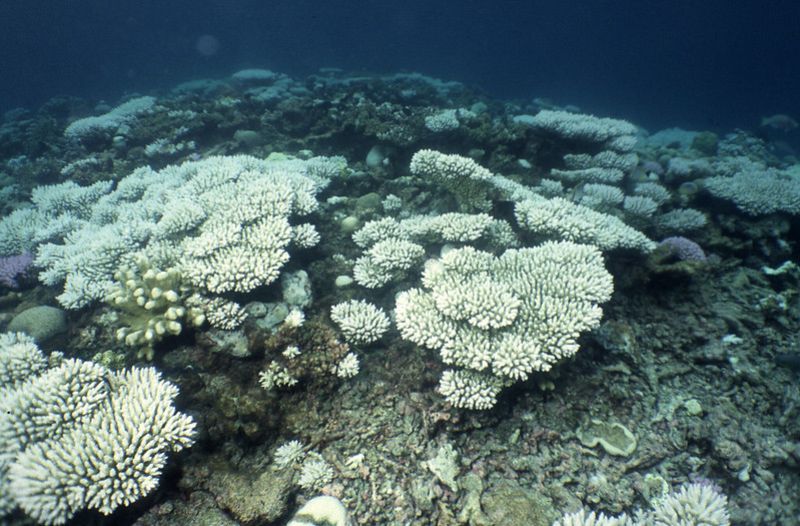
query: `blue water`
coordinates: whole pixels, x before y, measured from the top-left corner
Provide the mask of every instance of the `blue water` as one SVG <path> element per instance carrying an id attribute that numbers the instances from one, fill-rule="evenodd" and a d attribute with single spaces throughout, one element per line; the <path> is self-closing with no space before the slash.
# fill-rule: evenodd
<path id="1" fill-rule="evenodd" d="M 755 128 L 761 116 L 780 112 L 800 117 L 800 29 L 800 3 L 785 0 L 755 1 L 708 0 L 552 1 L 408 0 L 402 1 L 218 0 L 25 2 L 8 0 L 0 4 L 0 110 L 20 106 L 35 107 L 57 94 L 117 100 L 121 93 L 166 88 L 189 78 L 224 76 L 243 67 L 263 67 L 294 75 L 305 75 L 321 67 L 337 67 L 352 71 L 390 72 L 412 70 L 481 87 L 493 96 L 520 98 L 546 97 L 559 104 L 575 104 L 585 111 L 621 116 L 652 129 L 668 126 L 708 129 Z"/>

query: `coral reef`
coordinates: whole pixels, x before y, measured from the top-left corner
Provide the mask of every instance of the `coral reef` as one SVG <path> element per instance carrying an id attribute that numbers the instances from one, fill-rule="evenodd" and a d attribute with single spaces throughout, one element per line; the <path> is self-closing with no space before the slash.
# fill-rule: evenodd
<path id="1" fill-rule="evenodd" d="M 460 84 L 414 74 L 368 75 L 326 69 L 303 79 L 253 67 L 219 79 L 195 79 L 158 94 L 105 104 L 59 96 L 36 111 L 12 111 L 0 121 L 0 257 L 32 256 L 31 272 L 11 275 L 0 297 L 0 328 L 18 327 L 28 335 L 0 336 L 4 442 L 13 450 L 1 458 L 0 505 L 9 523 L 81 521 L 98 510 L 120 525 L 280 524 L 322 492 L 324 508 L 341 522 L 343 505 L 352 524 L 663 524 L 704 520 L 711 524 L 792 524 L 798 515 L 800 398 L 795 377 L 800 277 L 797 271 L 796 159 L 764 135 L 671 129 L 650 133 L 624 120 L 599 117 L 544 101 L 500 101 Z M 59 317 L 57 338 L 36 342 L 68 350 L 45 357 L 30 339 L 41 335 L 31 308 Z M 128 471 L 105 469 L 116 451 L 130 451 Z M 180 469 L 168 469 L 167 457 L 196 440 L 201 445 L 172 458 Z M 58 396 L 22 396 L 58 384 Z M 41 405 L 26 413 L 10 406 L 21 400 Z M 310 505 L 294 522 L 320 517 Z M 141 358 L 159 369 L 130 369 Z"/>

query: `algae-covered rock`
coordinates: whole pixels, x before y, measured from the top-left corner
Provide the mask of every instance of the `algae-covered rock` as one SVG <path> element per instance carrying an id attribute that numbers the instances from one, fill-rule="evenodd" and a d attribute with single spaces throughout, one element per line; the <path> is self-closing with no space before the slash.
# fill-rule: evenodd
<path id="1" fill-rule="evenodd" d="M 212 495 L 204 491 L 193 491 L 188 495 L 188 500 L 176 499 L 167 501 L 150 509 L 136 521 L 136 526 L 179 526 L 192 525 L 215 526 L 240 526 L 237 522 L 218 507 Z"/>
<path id="2" fill-rule="evenodd" d="M 458 491 L 458 484 L 455 477 L 459 474 L 458 459 L 458 454 L 451 444 L 444 444 L 438 448 L 434 457 L 428 460 L 426 464 L 428 469 L 436 476 L 441 483 L 447 486 L 454 491 Z"/>
<path id="3" fill-rule="evenodd" d="M 461 509 L 458 515 L 459 523 L 474 526 L 489 526 L 492 524 L 483 512 L 481 505 L 481 498 L 484 488 L 481 478 L 477 474 L 470 472 L 463 477 L 462 486 L 465 494 L 461 502 Z"/>
<path id="4" fill-rule="evenodd" d="M 251 352 L 246 335 L 243 330 L 233 330 L 209 329 L 199 336 L 198 341 L 202 346 L 216 353 L 226 354 L 235 358 L 246 358 L 251 356 Z"/>
<path id="5" fill-rule="evenodd" d="M 215 494 L 216 500 L 220 507 L 226 510 L 240 523 L 245 525 L 270 523 L 278 519 L 286 512 L 289 493 L 292 487 L 291 473 L 266 470 L 254 478 L 245 473 L 229 472 L 219 472 L 213 474 L 209 483 L 209 489 Z"/>
<path id="6" fill-rule="evenodd" d="M 641 493 L 647 502 L 651 504 L 659 499 L 663 498 L 669 494 L 669 485 L 663 477 L 657 474 L 648 473 L 643 478 L 641 486 Z"/>
<path id="7" fill-rule="evenodd" d="M 577 436 L 583 445 L 587 447 L 595 447 L 599 445 L 609 454 L 617 456 L 629 456 L 634 452 L 637 446 L 637 440 L 631 431 L 621 424 L 617 423 L 607 423 L 597 419 L 592 419 L 589 423 L 577 430 Z"/>
<path id="8" fill-rule="evenodd" d="M 355 205 L 356 215 L 362 216 L 370 214 L 380 210 L 382 199 L 379 193 L 371 192 L 361 196 L 356 199 Z"/>
<path id="9" fill-rule="evenodd" d="M 718 149 L 719 137 L 715 133 L 708 131 L 704 131 L 697 134 L 692 141 L 691 146 L 690 147 L 707 156 L 713 156 L 717 154 Z"/>
<path id="10" fill-rule="evenodd" d="M 551 500 L 546 496 L 533 489 L 524 488 L 515 481 L 511 480 L 505 480 L 484 493 L 481 502 L 485 515 L 489 520 L 489 524 L 496 525 L 550 526 L 558 517 Z"/>
<path id="11" fill-rule="evenodd" d="M 36 342 L 40 344 L 49 340 L 67 331 L 67 320 L 65 312 L 61 309 L 50 306 L 37 306 L 25 310 L 15 316 L 8 325 L 6 330 L 9 332 L 24 332 L 33 338 Z"/>
<path id="12" fill-rule="evenodd" d="M 690 399 L 685 401 L 683 405 L 688 415 L 693 416 L 702 416 L 703 412 L 702 406 L 698 400 L 694 399 Z"/>

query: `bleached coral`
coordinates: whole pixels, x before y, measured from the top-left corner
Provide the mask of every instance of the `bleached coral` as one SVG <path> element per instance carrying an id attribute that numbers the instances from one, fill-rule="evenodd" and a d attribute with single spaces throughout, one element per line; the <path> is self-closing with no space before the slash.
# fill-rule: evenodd
<path id="1" fill-rule="evenodd" d="M 614 517 L 599 513 L 582 510 L 567 514 L 554 522 L 552 526 L 730 526 L 730 519 L 727 509 L 727 497 L 710 484 L 691 483 L 683 486 L 678 490 L 653 501 L 651 509 L 639 511 L 634 518 L 624 514 Z"/>
<path id="2" fill-rule="evenodd" d="M 342 158 L 315 158 L 304 160 L 275 156 L 263 160 L 247 156 L 210 157 L 154 171 L 148 167 L 139 168 L 123 179 L 112 190 L 110 181 L 84 188 L 70 183 L 39 188 L 34 191 L 34 208 L 0 221 L 0 250 L 33 245 L 20 236 L 36 239 L 35 232 L 47 232 L 47 237 L 38 243 L 36 263 L 41 269 L 40 280 L 49 285 L 64 283 L 64 292 L 58 299 L 67 308 L 81 308 L 105 297 L 114 287 L 113 274 L 121 268 L 133 268 L 138 257 L 145 257 L 155 266 L 176 268 L 187 286 L 211 298 L 229 292 L 246 292 L 275 281 L 288 257 L 290 244 L 307 248 L 317 242 L 318 235 L 312 225 L 295 220 L 314 211 L 317 207 L 316 194 L 347 167 Z M 217 309 L 206 317 L 230 327 L 238 315 L 228 306 L 210 304 Z M 58 225 L 55 231 L 45 225 Z"/>
<path id="3" fill-rule="evenodd" d="M 152 266 L 148 260 L 142 257 L 136 261 L 136 267 L 123 269 L 115 273 L 116 286 L 105 299 L 120 312 L 119 322 L 122 326 L 116 331 L 117 341 L 123 341 L 126 345 L 139 348 L 139 356 L 148 359 L 153 359 L 153 345 L 168 335 L 177 335 L 181 333 L 185 324 L 192 326 L 201 326 L 207 318 L 202 309 L 185 305 L 188 291 L 182 281 L 180 272 L 174 268 L 161 269 Z"/>
<path id="4" fill-rule="evenodd" d="M 417 153 L 434 165 L 438 162 L 470 165 L 469 170 L 479 170 L 486 185 L 480 189 L 487 198 L 491 194 L 496 198 L 514 203 L 517 222 L 524 229 L 538 235 L 597 245 L 603 249 L 628 248 L 648 252 L 656 245 L 639 231 L 624 223 L 614 215 L 602 213 L 558 197 L 548 199 L 538 194 L 555 195 L 563 193 L 563 186 L 560 181 L 544 180 L 541 187 L 528 187 L 504 176 L 492 174 L 469 159 L 457 156 L 450 156 L 430 150 L 423 150 Z M 632 154 L 620 154 L 613 152 L 600 152 L 605 155 L 581 157 L 580 153 L 573 157 L 571 163 L 576 165 L 595 163 L 599 165 L 577 170 L 553 171 L 563 175 L 572 182 L 600 182 L 609 188 L 608 183 L 619 182 L 624 175 L 620 169 L 603 167 L 631 163 L 636 157 Z M 414 217 L 398 222 L 387 218 L 378 222 L 370 222 L 353 237 L 359 246 L 367 246 L 379 239 L 390 237 L 411 238 L 420 243 L 419 233 L 414 232 Z M 495 220 L 489 230 L 501 235 L 492 237 L 503 238 L 502 244 L 486 239 L 497 248 L 514 246 L 518 243 L 512 229 L 504 221 Z M 603 207 L 610 202 L 619 202 L 619 191 L 604 191 L 602 196 L 587 196 L 587 205 Z M 442 219 L 441 224 L 452 226 L 459 222 L 452 216 Z M 469 220 L 473 226 L 482 214 L 473 214 Z M 476 241 L 472 238 L 456 240 L 460 242 Z M 593 188 L 599 190 L 601 186 L 589 186 L 591 194 Z M 446 228 L 440 227 L 437 233 L 446 232 Z"/>
<path id="5" fill-rule="evenodd" d="M 383 310 L 368 302 L 361 300 L 352 300 L 334 305 L 331 309 L 331 318 L 339 327 L 348 342 L 358 344 L 367 344 L 379 340 L 389 328 L 390 324 L 388 317 Z"/>
<path id="6" fill-rule="evenodd" d="M 189 281 L 198 288 L 217 294 L 224 292 L 247 292 L 258 286 L 269 284 L 278 277 L 280 269 L 289 257 L 286 248 L 293 238 L 293 228 L 289 221 L 290 215 L 306 215 L 317 207 L 314 195 L 317 189 L 315 182 L 297 173 L 275 173 L 271 167 L 245 162 L 241 167 L 223 161 L 220 166 L 209 166 L 207 170 L 199 171 L 184 190 L 207 210 L 208 216 L 196 235 L 186 238 L 182 247 L 185 255 L 180 263 Z"/>
<path id="7" fill-rule="evenodd" d="M 515 206 L 515 216 L 520 226 L 533 234 L 595 245 L 603 250 L 610 250 L 622 248 L 648 252 L 655 248 L 655 243 L 640 232 L 627 225 L 614 216 L 598 212 L 583 206 L 575 204 L 561 198 L 554 198 L 549 200 L 543 199 L 518 202 Z"/>
<path id="8" fill-rule="evenodd" d="M 494 174 L 489 181 L 489 183 L 502 201 L 517 202 L 529 199 L 536 199 L 540 198 L 540 192 L 544 195 L 560 194 L 563 189 L 563 184 L 559 181 L 555 181 L 551 179 L 543 180 L 543 185 L 538 187 L 529 187 L 502 175 Z"/>
<path id="9" fill-rule="evenodd" d="M 392 194 L 388 194 L 382 201 L 382 206 L 384 211 L 389 214 L 392 214 L 400 212 L 403 206 L 403 200 L 399 196 Z"/>
<path id="10" fill-rule="evenodd" d="M 204 313 L 205 318 L 211 326 L 226 330 L 231 330 L 239 326 L 246 318 L 247 314 L 243 307 L 237 303 L 222 297 L 208 298 L 198 294 L 194 294 L 185 301 L 188 308 L 200 310 Z"/>
<path id="11" fill-rule="evenodd" d="M 571 184 L 582 183 L 594 183 L 613 184 L 620 183 L 626 173 L 631 171 L 638 164 L 638 156 L 634 153 L 621 154 L 608 150 L 592 155 L 584 153 L 576 154 L 565 154 L 564 159 L 566 169 L 551 169 L 551 177 Z"/>
<path id="12" fill-rule="evenodd" d="M 286 346 L 286 349 L 280 354 L 287 359 L 291 359 L 295 358 L 301 354 L 298 346 L 294 345 Z"/>
<path id="13" fill-rule="evenodd" d="M 297 440 L 292 440 L 283 444 L 276 449 L 273 459 L 275 464 L 281 467 L 286 467 L 298 463 L 305 454 L 303 444 Z"/>
<path id="14" fill-rule="evenodd" d="M 60 170 L 61 175 L 65 177 L 72 177 L 77 173 L 85 170 L 96 169 L 102 165 L 102 161 L 93 155 L 85 158 L 70 162 Z"/>
<path id="15" fill-rule="evenodd" d="M 492 173 L 469 158 L 453 154 L 448 155 L 434 150 L 424 149 L 415 153 L 410 164 L 410 170 L 413 175 L 424 178 L 441 185 L 453 193 L 462 211 L 485 210 L 491 206 L 487 193 L 488 187 L 487 182 L 492 177 Z"/>
<path id="16" fill-rule="evenodd" d="M 719 492 L 715 487 L 709 484 L 694 483 L 682 486 L 677 492 L 673 492 L 655 502 L 653 509 L 642 522 L 656 526 L 686 525 L 691 526 L 728 526 L 730 521 L 727 509 L 727 497 Z"/>
<path id="17" fill-rule="evenodd" d="M 310 248 L 316 246 L 320 240 L 320 235 L 314 226 L 308 223 L 304 223 L 294 227 L 292 231 L 292 236 L 291 243 L 298 248 Z"/>
<path id="18" fill-rule="evenodd" d="M 266 69 L 254 68 L 250 68 L 237 71 L 230 76 L 232 78 L 243 83 L 265 83 L 274 81 L 282 77 L 284 75 Z"/>
<path id="19" fill-rule="evenodd" d="M 596 167 L 619 170 L 626 173 L 635 168 L 638 162 L 638 156 L 634 153 L 619 154 L 613 151 L 603 151 L 594 155 L 586 154 L 568 154 L 564 156 L 564 161 L 567 168 L 571 170 L 576 170 Z"/>
<path id="20" fill-rule="evenodd" d="M 308 491 L 318 491 L 332 482 L 335 474 L 329 463 L 323 459 L 321 455 L 311 452 L 303 463 L 300 472 L 298 483 L 302 488 Z"/>
<path id="21" fill-rule="evenodd" d="M 658 208 L 658 203 L 649 197 L 643 196 L 625 196 L 623 204 L 623 208 L 625 212 L 633 216 L 641 218 L 647 218 L 654 215 Z"/>
<path id="22" fill-rule="evenodd" d="M 623 203 L 625 197 L 622 191 L 618 187 L 602 184 L 587 184 L 582 187 L 582 194 L 580 199 L 580 203 L 585 206 L 595 209 L 600 209 L 609 208 Z"/>
<path id="23" fill-rule="evenodd" d="M 292 376 L 288 369 L 275 362 L 271 362 L 266 369 L 259 373 L 259 383 L 264 390 L 271 391 L 283 387 L 290 387 L 297 384 L 298 380 Z"/>
<path id="24" fill-rule="evenodd" d="M 194 151 L 196 147 L 195 141 L 191 140 L 187 141 L 183 141 L 166 138 L 159 138 L 145 146 L 144 151 L 145 155 L 149 158 L 164 156 L 175 156 L 189 152 Z"/>
<path id="25" fill-rule="evenodd" d="M 658 204 L 660 206 L 671 200 L 671 193 L 663 186 L 654 182 L 643 182 L 637 184 L 633 190 L 633 195 L 648 197 Z"/>
<path id="26" fill-rule="evenodd" d="M 64 135 L 68 138 L 84 139 L 97 133 L 110 133 L 116 130 L 122 125 L 131 123 L 139 116 L 153 111 L 157 100 L 153 97 L 145 96 L 132 99 L 123 103 L 102 115 L 75 120 L 66 127 Z"/>
<path id="27" fill-rule="evenodd" d="M 510 384 L 494 376 L 473 371 L 465 370 L 445 370 L 442 374 L 437 391 L 456 407 L 479 410 L 491 409 L 497 402 L 497 397 L 503 388 Z"/>
<path id="28" fill-rule="evenodd" d="M 609 517 L 602 513 L 591 512 L 583 509 L 576 512 L 567 514 L 552 524 L 555 526 L 636 526 L 635 522 L 625 514 L 615 517 Z"/>
<path id="29" fill-rule="evenodd" d="M 688 159 L 680 157 L 674 157 L 669 160 L 667 167 L 667 176 L 673 180 L 679 180 L 694 179 L 711 175 L 714 173 L 714 169 L 708 161 L 704 159 Z"/>
<path id="30" fill-rule="evenodd" d="M 556 110 L 542 110 L 529 121 L 532 126 L 547 133 L 569 140 L 602 143 L 607 149 L 619 152 L 630 152 L 636 144 L 636 127 L 627 121 L 609 118 L 601 118 L 585 114 L 572 113 Z"/>
<path id="31" fill-rule="evenodd" d="M 703 184 L 706 190 L 716 197 L 733 202 L 742 211 L 753 216 L 765 215 L 778 212 L 782 212 L 790 214 L 800 214 L 800 176 L 794 174 L 773 169 L 760 171 L 739 172 L 731 177 L 711 177 L 704 180 Z"/>
<path id="32" fill-rule="evenodd" d="M 36 242 L 39 232 L 47 227 L 50 222 L 50 216 L 41 214 L 35 208 L 19 208 L 0 220 L 0 256 L 10 256 L 23 253 L 32 253 L 36 246 Z"/>
<path id="33" fill-rule="evenodd" d="M 400 222 L 390 217 L 386 217 L 378 220 L 369 221 L 352 236 L 354 242 L 361 248 L 367 248 L 380 241 L 392 238 L 403 239 L 408 239 L 408 235 L 403 230 Z"/>
<path id="34" fill-rule="evenodd" d="M 581 169 L 571 170 L 552 169 L 550 175 L 555 178 L 570 183 L 579 183 L 583 182 L 588 183 L 618 183 L 623 179 L 624 173 L 620 170 L 613 168 L 595 167 Z"/>
<path id="35" fill-rule="evenodd" d="M 295 328 L 299 327 L 303 325 L 305 321 L 305 316 L 302 310 L 295 308 L 290 311 L 284 319 L 283 324 L 287 327 L 291 328 Z"/>
<path id="36" fill-rule="evenodd" d="M 439 259 L 430 260 L 426 265 L 422 280 L 424 288 L 411 289 L 398 295 L 396 303 L 396 322 L 402 337 L 419 345 L 438 350 L 444 362 L 468 372 L 447 373 L 439 387 L 452 403 L 461 407 L 486 408 L 493 404 L 494 397 L 502 385 L 527 378 L 533 371 L 547 371 L 554 363 L 578 351 L 576 340 L 580 333 L 597 325 L 603 312 L 597 304 L 608 301 L 613 287 L 612 278 L 604 268 L 601 253 L 594 247 L 567 242 L 550 242 L 534 248 L 508 250 L 499 257 L 468 247 L 451 250 Z"/>
<path id="37" fill-rule="evenodd" d="M 458 116 L 458 110 L 454 109 L 446 109 L 432 115 L 425 117 L 424 122 L 427 129 L 435 133 L 457 129 L 459 128 L 460 124 Z"/>
<path id="38" fill-rule="evenodd" d="M 556 197 L 564 195 L 565 188 L 562 182 L 557 180 L 544 178 L 539 183 L 538 190 L 541 195 L 545 197 Z"/>
<path id="39" fill-rule="evenodd" d="M 335 367 L 335 374 L 341 378 L 350 378 L 357 375 L 360 369 L 360 364 L 357 355 L 351 352 L 344 356 Z"/>
<path id="40" fill-rule="evenodd" d="M 666 212 L 656 217 L 655 221 L 655 225 L 658 231 L 663 234 L 669 234 L 684 233 L 703 228 L 708 223 L 705 214 L 696 209 L 686 208 L 682 208 Z"/>
<path id="41" fill-rule="evenodd" d="M 47 366 L 47 361 L 36 345 L 33 338 L 23 333 L 2 333 L 0 337 L 0 347 L 2 354 L 0 361 L 0 387 L 11 387 L 43 372 Z"/>
<path id="42" fill-rule="evenodd" d="M 114 287 L 113 275 L 119 268 L 132 267 L 135 263 L 134 252 L 146 242 L 150 228 L 145 222 L 133 220 L 127 223 L 114 223 L 100 226 L 90 223 L 84 223 L 76 230 L 67 234 L 62 243 L 47 243 L 40 245 L 37 251 L 35 264 L 40 268 L 39 279 L 46 285 L 54 286 L 63 282 L 63 292 L 57 298 L 62 305 L 69 309 L 78 309 L 98 300 L 103 300 Z"/>
<path id="43" fill-rule="evenodd" d="M 399 221 L 392 218 L 385 218 L 369 222 L 352 235 L 356 244 L 367 249 L 362 257 L 357 260 L 354 269 L 354 278 L 360 285 L 370 288 L 380 287 L 403 276 L 405 272 L 420 262 L 425 253 L 423 244 L 442 243 L 466 243 L 483 242 L 493 247 L 502 249 L 517 246 L 518 242 L 516 235 L 510 225 L 487 214 L 446 213 L 434 216 L 413 216 Z"/>
<path id="44" fill-rule="evenodd" d="M 485 213 L 474 214 L 454 213 L 445 213 L 434 216 L 413 216 L 400 222 L 401 228 L 410 238 L 419 242 L 438 243 L 469 243 L 481 240 L 498 247 L 505 248 L 516 246 L 517 240 L 509 224 L 505 221 L 496 219 Z"/>
<path id="45" fill-rule="evenodd" d="M 421 260 L 425 253 L 424 248 L 416 243 L 402 239 L 389 238 L 378 242 L 366 251 L 356 262 L 353 270 L 355 279 L 360 285 L 370 288 L 380 287 L 397 278 Z"/>
<path id="46" fill-rule="evenodd" d="M 17 505 L 29 516 L 43 524 L 63 524 L 80 510 L 91 509 L 107 515 L 149 494 L 157 485 L 169 452 L 176 452 L 191 445 L 194 439 L 195 424 L 192 418 L 177 411 L 172 403 L 178 392 L 174 385 L 161 379 L 160 374 L 151 368 L 114 372 L 94 363 L 70 359 L 16 379 L 14 383 L 0 385 L 0 506 L 0 514 L 10 513 Z M 34 350 L 20 336 L 4 335 L 0 339 L 0 350 L 26 344 L 28 354 Z M 0 352 L 0 363 L 15 354 Z M 41 354 L 37 360 L 40 364 L 45 360 Z"/>
<path id="47" fill-rule="evenodd" d="M 100 197 L 108 193 L 113 186 L 113 181 L 100 181 L 88 186 L 80 186 L 72 181 L 57 184 L 35 187 L 31 193 L 31 201 L 38 210 L 46 210 L 48 214 L 57 216 L 67 212 L 78 218 L 88 219 L 91 214 L 92 207 Z"/>

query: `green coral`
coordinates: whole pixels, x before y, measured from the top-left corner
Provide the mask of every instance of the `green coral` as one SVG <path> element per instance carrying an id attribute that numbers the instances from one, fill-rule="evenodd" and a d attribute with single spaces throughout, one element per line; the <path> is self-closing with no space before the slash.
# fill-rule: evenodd
<path id="1" fill-rule="evenodd" d="M 179 335 L 187 323 L 196 326 L 202 325 L 205 320 L 204 312 L 196 307 L 184 305 L 191 289 L 182 284 L 181 273 L 175 268 L 160 269 L 152 265 L 146 258 L 141 257 L 137 259 L 135 268 L 126 268 L 115 273 L 116 286 L 110 293 L 107 299 L 112 306 L 119 311 L 119 321 L 122 326 L 116 332 L 117 339 L 129 346 L 139 348 L 138 356 L 149 360 L 153 358 L 153 345 L 168 335 Z"/>

